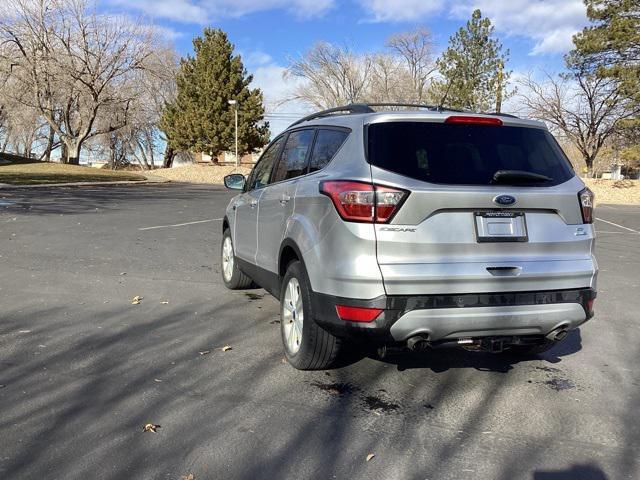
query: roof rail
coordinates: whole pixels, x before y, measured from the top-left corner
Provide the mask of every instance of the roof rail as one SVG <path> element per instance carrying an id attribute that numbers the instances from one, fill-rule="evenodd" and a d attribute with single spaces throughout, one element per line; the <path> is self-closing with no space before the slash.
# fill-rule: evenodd
<path id="1" fill-rule="evenodd" d="M 455 109 L 447 107 L 424 104 L 410 103 L 386 102 L 381 103 L 367 103 L 366 105 L 370 107 L 391 107 L 395 106 L 400 107 L 407 107 L 424 108 L 430 110 L 441 111 L 464 112 L 464 110 Z"/>
<path id="2" fill-rule="evenodd" d="M 317 118 L 328 116 L 335 113 L 344 112 L 351 114 L 373 113 L 375 112 L 371 107 L 366 104 L 351 104 L 343 106 L 336 107 L 317 112 L 304 117 L 291 124 L 289 128 L 304 122 Z"/>
<path id="3" fill-rule="evenodd" d="M 406 107 L 421 108 L 441 112 L 445 111 L 463 113 L 478 113 L 467 110 L 457 109 L 441 106 L 437 106 L 425 104 L 413 103 L 389 102 L 381 103 L 354 103 L 343 106 L 335 107 L 317 112 L 304 117 L 291 124 L 289 128 L 304 122 L 319 118 L 341 113 L 354 114 L 375 113 L 374 107 Z M 486 115 L 503 116 L 503 117 L 518 118 L 514 115 L 494 112 L 495 113 L 485 113 Z"/>

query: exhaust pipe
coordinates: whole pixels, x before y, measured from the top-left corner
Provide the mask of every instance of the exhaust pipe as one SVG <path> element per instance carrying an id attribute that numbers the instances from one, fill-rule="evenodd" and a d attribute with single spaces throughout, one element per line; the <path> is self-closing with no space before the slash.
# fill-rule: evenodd
<path id="1" fill-rule="evenodd" d="M 552 331 L 548 334 L 546 336 L 547 339 L 553 341 L 558 342 L 564 339 L 565 339 L 568 334 L 568 330 L 567 327 L 563 326 L 556 329 Z"/>
<path id="2" fill-rule="evenodd" d="M 424 351 L 429 348 L 430 344 L 427 336 L 421 335 L 417 335 L 412 337 L 407 340 L 407 347 L 412 351 Z"/>

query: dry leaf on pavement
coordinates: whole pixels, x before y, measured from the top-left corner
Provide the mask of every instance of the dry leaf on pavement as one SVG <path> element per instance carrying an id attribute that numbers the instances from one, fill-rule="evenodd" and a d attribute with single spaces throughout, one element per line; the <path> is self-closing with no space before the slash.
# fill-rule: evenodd
<path id="1" fill-rule="evenodd" d="M 211 351 L 209 350 L 203 350 L 205 351 L 200 351 L 199 354 L 201 355 L 205 355 L 211 353 Z"/>
<path id="2" fill-rule="evenodd" d="M 375 457 L 375 454 L 371 453 L 369 453 L 366 458 L 367 463 L 368 462 Z"/>
<path id="3" fill-rule="evenodd" d="M 222 346 L 222 351 L 224 352 L 232 350 L 232 347 L 228 345 L 227 345 L 223 347 Z"/>
<path id="4" fill-rule="evenodd" d="M 193 480 L 196 478 L 192 475 L 194 474 L 189 474 L 185 476 L 183 476 L 182 475 L 181 480 Z"/>
<path id="5" fill-rule="evenodd" d="M 148 423 L 149 424 L 145 424 L 143 428 L 143 432 L 149 432 L 156 433 L 158 428 L 161 428 L 161 426 L 156 424 Z"/>
<path id="6" fill-rule="evenodd" d="M 169 302 L 167 301 L 162 301 L 161 304 L 169 304 Z"/>
<path id="7" fill-rule="evenodd" d="M 131 304 L 132 303 L 134 305 L 140 304 L 140 302 L 144 297 L 136 295 L 132 300 Z"/>

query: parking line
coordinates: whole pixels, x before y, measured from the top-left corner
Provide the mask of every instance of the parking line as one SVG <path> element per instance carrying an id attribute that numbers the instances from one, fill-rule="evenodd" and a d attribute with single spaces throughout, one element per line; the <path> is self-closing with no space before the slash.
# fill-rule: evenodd
<path id="1" fill-rule="evenodd" d="M 612 225 L 616 227 L 624 229 L 634 233 L 640 234 L 640 231 L 635 230 L 631 228 L 620 225 L 613 222 L 612 222 L 596 217 L 596 220 Z"/>
<path id="2" fill-rule="evenodd" d="M 137 230 L 142 231 L 156 229 L 165 228 L 178 227 L 196 224 L 205 223 L 224 220 L 221 218 L 216 218 L 214 219 L 210 219 L 195 221 L 176 224 L 153 226 L 140 228 Z"/>

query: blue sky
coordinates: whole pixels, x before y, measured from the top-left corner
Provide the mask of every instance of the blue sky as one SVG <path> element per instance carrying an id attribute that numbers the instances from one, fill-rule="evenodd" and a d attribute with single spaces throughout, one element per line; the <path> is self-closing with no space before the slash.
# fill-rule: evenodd
<path id="1" fill-rule="evenodd" d="M 388 35 L 422 25 L 431 30 L 437 54 L 445 48 L 450 35 L 466 22 L 474 8 L 478 8 L 494 22 L 497 35 L 511 54 L 510 68 L 518 75 L 543 68 L 551 72 L 563 69 L 563 55 L 571 48 L 571 36 L 587 24 L 583 0 L 288 0 L 98 0 L 100 9 L 113 12 L 123 12 L 147 22 L 158 24 L 182 55 L 191 52 L 191 39 L 207 26 L 224 29 L 244 59 L 245 65 L 255 77 L 255 84 L 263 89 L 269 110 L 287 113 L 298 113 L 304 110 L 303 106 L 290 104 L 276 108 L 271 106 L 288 95 L 293 87 L 292 82 L 281 79 L 289 58 L 298 56 L 318 41 L 344 44 L 356 51 L 381 50 Z M 271 118 L 272 130 L 277 131 L 289 123 L 286 118 Z"/>

